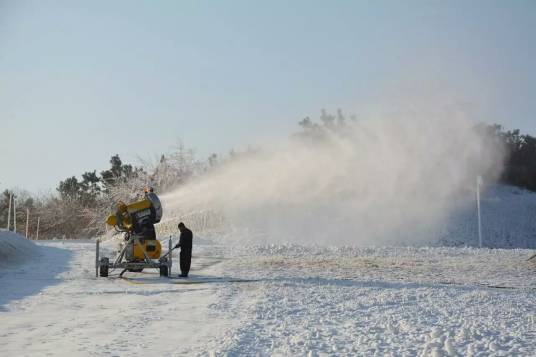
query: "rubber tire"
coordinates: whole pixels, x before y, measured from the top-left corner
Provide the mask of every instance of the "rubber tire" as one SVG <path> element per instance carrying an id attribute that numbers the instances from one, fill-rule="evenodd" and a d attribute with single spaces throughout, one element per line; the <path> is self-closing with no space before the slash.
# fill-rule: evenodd
<path id="1" fill-rule="evenodd" d="M 100 261 L 99 273 L 100 277 L 108 277 L 109 269 L 109 258 L 102 258 Z"/>
<path id="2" fill-rule="evenodd" d="M 168 267 L 167 265 L 160 265 L 160 269 L 159 267 L 160 272 L 160 276 L 167 277 L 169 276 Z"/>

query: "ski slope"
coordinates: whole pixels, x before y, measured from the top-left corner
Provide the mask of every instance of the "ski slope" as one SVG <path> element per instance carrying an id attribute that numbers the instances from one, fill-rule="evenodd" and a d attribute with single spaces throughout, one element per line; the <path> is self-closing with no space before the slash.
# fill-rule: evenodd
<path id="1" fill-rule="evenodd" d="M 508 185 L 492 185 L 482 193 L 481 204 L 483 246 L 491 248 L 525 248 L 536 249 L 536 193 Z M 438 240 L 441 245 L 454 246 L 478 246 L 478 239 L 476 205 L 476 200 L 473 206 L 461 207 L 453 212 L 448 223 L 441 232 Z"/>
<path id="2" fill-rule="evenodd" d="M 535 263 L 525 261 L 530 250 L 497 250 L 466 248 L 335 248 L 287 245 L 226 247 L 211 243 L 199 244 L 195 247 L 191 280 L 159 278 L 157 271 L 126 275 L 130 279 L 118 279 L 115 273 L 108 279 L 94 277 L 94 243 L 86 241 L 52 241 L 39 243 L 41 250 L 36 259 L 2 269 L 0 279 L 0 339 L 4 356 L 78 355 L 156 355 L 169 356 L 192 355 L 365 355 L 511 355 L 530 356 L 536 353 L 533 342 L 536 337 Z"/>
<path id="3" fill-rule="evenodd" d="M 505 186 L 497 186 L 483 195 L 484 246 L 493 248 L 476 249 L 476 229 L 474 211 L 468 208 L 455 212 L 439 240 L 426 247 L 338 247 L 289 244 L 258 244 L 241 237 L 231 237 L 195 232 L 191 278 L 187 280 L 160 278 L 155 270 L 126 274 L 127 279 L 119 279 L 117 270 L 108 278 L 95 278 L 93 241 L 51 241 L 32 243 L 12 233 L 0 231 L 0 338 L 2 356 L 143 356 L 150 355 L 173 356 L 193 355 L 230 356 L 252 355 L 289 356 L 373 355 L 472 356 L 536 356 L 536 259 L 528 261 L 535 247 L 532 221 L 536 210 L 536 194 Z M 111 254 L 115 241 L 101 244 Z M 178 256 L 172 273 L 178 274 Z"/>

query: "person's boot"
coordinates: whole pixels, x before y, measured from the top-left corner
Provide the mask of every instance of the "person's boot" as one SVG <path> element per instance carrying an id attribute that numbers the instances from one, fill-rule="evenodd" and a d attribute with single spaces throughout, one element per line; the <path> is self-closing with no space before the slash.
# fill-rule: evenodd
<path id="1" fill-rule="evenodd" d="M 186 273 L 182 273 L 177 276 L 180 277 L 184 278 L 188 277 L 188 274 Z"/>

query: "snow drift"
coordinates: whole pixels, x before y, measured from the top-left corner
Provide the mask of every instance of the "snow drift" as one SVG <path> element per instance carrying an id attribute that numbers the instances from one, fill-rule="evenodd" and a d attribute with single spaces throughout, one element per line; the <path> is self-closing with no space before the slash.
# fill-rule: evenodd
<path id="1" fill-rule="evenodd" d="M 22 261 L 36 254 L 39 248 L 34 243 L 19 235 L 10 231 L 0 230 L 0 268 L 15 263 Z"/>
<path id="2" fill-rule="evenodd" d="M 226 163 L 205 177 L 161 198 L 168 217 L 176 217 L 197 224 L 202 216 L 203 228 L 218 225 L 228 230 L 240 230 L 237 235 L 258 241 L 333 244 L 381 245 L 386 244 L 412 244 L 438 238 L 438 229 L 445 224 L 454 207 L 459 208 L 461 202 L 469 203 L 468 196 L 477 176 L 483 174 L 492 179 L 499 174 L 503 154 L 498 148 L 488 145 L 485 139 L 474 130 L 474 123 L 463 117 L 413 117 L 401 117 L 362 121 L 346 126 L 343 131 L 329 131 L 322 139 L 313 142 L 296 138 Z"/>

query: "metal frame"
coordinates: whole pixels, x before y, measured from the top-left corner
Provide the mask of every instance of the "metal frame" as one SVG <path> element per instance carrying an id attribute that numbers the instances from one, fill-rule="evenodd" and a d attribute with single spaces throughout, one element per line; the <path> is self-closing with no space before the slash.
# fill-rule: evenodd
<path id="1" fill-rule="evenodd" d="M 109 269 L 115 269 L 120 268 L 125 270 L 145 268 L 150 268 L 159 269 L 163 266 L 167 266 L 168 272 L 168 277 L 171 273 L 172 263 L 172 254 L 168 254 L 173 250 L 171 236 L 168 241 L 168 253 L 161 256 L 158 260 L 149 258 L 145 250 L 141 244 L 140 245 L 145 257 L 145 262 L 128 262 L 124 260 L 125 253 L 127 249 L 137 243 L 139 244 L 139 239 L 136 237 L 127 242 L 116 258 L 113 263 L 107 263 Z M 96 277 L 99 277 L 99 270 L 102 265 L 100 257 L 100 240 L 96 239 L 96 257 L 95 261 Z"/>

